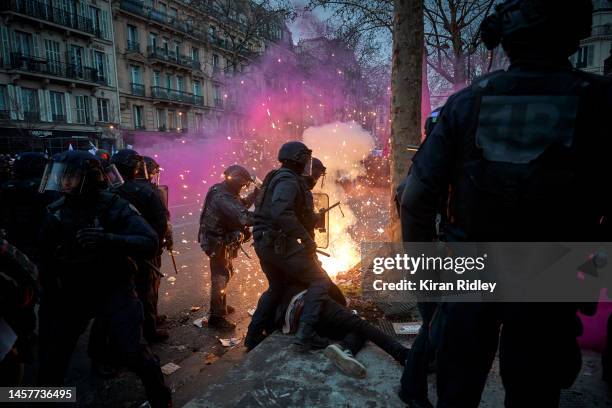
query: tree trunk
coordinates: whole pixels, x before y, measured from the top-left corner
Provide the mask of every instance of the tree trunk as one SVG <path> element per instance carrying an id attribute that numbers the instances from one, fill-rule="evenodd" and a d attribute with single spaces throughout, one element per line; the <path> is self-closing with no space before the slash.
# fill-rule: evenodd
<path id="1" fill-rule="evenodd" d="M 421 108 L 422 86 L 422 64 L 424 37 L 423 14 L 423 0 L 395 0 L 394 38 L 393 43 L 392 88 L 392 104 L 391 149 L 391 192 L 393 197 L 398 186 L 407 173 L 410 167 L 412 158 L 421 140 Z M 390 225 L 390 238 L 394 241 L 401 241 L 401 232 L 398 216 L 392 205 Z"/>

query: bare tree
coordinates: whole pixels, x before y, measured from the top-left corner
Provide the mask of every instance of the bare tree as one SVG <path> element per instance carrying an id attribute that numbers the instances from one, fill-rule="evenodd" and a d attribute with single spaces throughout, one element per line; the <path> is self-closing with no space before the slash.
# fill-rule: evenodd
<path id="1" fill-rule="evenodd" d="M 425 18 L 425 38 L 427 53 L 427 62 L 435 74 L 439 76 L 442 83 L 446 82 L 455 91 L 461 89 L 475 77 L 485 72 L 488 65 L 488 59 L 479 38 L 479 26 L 483 18 L 491 12 L 492 8 L 498 0 L 425 0 L 424 14 Z"/>
<path id="2" fill-rule="evenodd" d="M 231 73 L 239 70 L 240 63 L 246 59 L 251 59 L 264 50 L 266 41 L 274 42 L 280 40 L 279 36 L 286 21 L 292 18 L 295 14 L 290 1 L 286 0 L 191 0 L 190 5 L 213 17 L 216 21 L 215 31 L 203 33 L 209 40 L 227 50 L 228 60 L 227 70 Z"/>

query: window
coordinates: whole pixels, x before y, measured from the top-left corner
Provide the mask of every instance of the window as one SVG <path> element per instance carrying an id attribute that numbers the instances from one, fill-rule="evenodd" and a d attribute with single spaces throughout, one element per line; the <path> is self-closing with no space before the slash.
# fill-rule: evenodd
<path id="1" fill-rule="evenodd" d="M 183 91 L 185 90 L 184 83 L 184 78 L 181 76 L 177 76 L 176 79 L 177 88 L 175 88 L 179 91 Z"/>
<path id="2" fill-rule="evenodd" d="M 168 46 L 169 41 L 167 37 L 166 39 L 165 36 L 162 40 L 162 48 L 166 54 L 168 53 L 169 49 L 169 44 Z"/>
<path id="3" fill-rule="evenodd" d="M 141 70 L 139 66 L 131 66 L 131 80 L 133 84 L 142 84 L 142 79 Z"/>
<path id="4" fill-rule="evenodd" d="M 214 103 L 216 107 L 218 107 L 222 106 L 223 102 L 221 96 L 221 89 L 219 85 L 214 85 L 213 87 L 213 91 Z"/>
<path id="5" fill-rule="evenodd" d="M 216 32 L 216 28 L 212 26 L 209 26 L 208 30 L 208 34 L 211 40 L 212 39 L 216 39 L 217 34 Z"/>
<path id="6" fill-rule="evenodd" d="M 40 120 L 39 108 L 39 104 L 38 93 L 36 89 L 25 88 L 21 87 L 21 100 L 24 120 Z"/>
<path id="7" fill-rule="evenodd" d="M 165 78 L 166 80 L 166 88 L 168 89 L 172 89 L 172 76 L 170 74 L 166 74 Z"/>
<path id="8" fill-rule="evenodd" d="M 149 45 L 152 49 L 156 49 L 158 45 L 157 39 L 157 35 L 154 33 L 149 33 Z"/>
<path id="9" fill-rule="evenodd" d="M 46 39 L 44 40 L 45 48 L 45 52 L 47 60 L 47 68 L 51 74 L 62 75 L 61 65 L 60 50 L 60 46 L 59 42 L 51 40 Z"/>
<path id="10" fill-rule="evenodd" d="M 133 51 L 139 51 L 138 28 L 135 26 L 127 24 L 128 43 L 127 46 L 128 50 Z"/>
<path id="11" fill-rule="evenodd" d="M 201 96 L 202 94 L 201 84 L 200 81 L 195 80 L 193 83 L 193 94 L 197 96 Z"/>
<path id="12" fill-rule="evenodd" d="M 579 48 L 579 50 L 575 56 L 575 64 L 576 68 L 583 68 L 588 67 L 593 65 L 594 61 L 594 45 L 587 45 Z"/>
<path id="13" fill-rule="evenodd" d="M 109 39 L 109 33 L 107 24 L 108 16 L 106 11 L 103 11 L 96 7 L 90 6 L 90 14 L 94 31 L 96 34 L 98 36 L 105 39 Z"/>
<path id="14" fill-rule="evenodd" d="M 137 129 L 144 129 L 143 114 L 143 106 L 133 105 L 133 113 L 134 127 Z"/>
<path id="15" fill-rule="evenodd" d="M 104 53 L 97 51 L 93 51 L 94 67 L 96 69 L 96 73 L 98 82 L 107 83 L 108 81 L 108 76 L 106 62 L 106 56 Z"/>
<path id="16" fill-rule="evenodd" d="M 161 82 L 161 72 L 159 71 L 154 71 L 153 74 L 152 83 L 153 81 L 153 86 L 158 87 L 160 86 Z"/>
<path id="17" fill-rule="evenodd" d="M 29 57 L 34 56 L 32 34 L 18 31 L 15 31 L 15 45 L 14 43 L 16 49 L 20 55 Z"/>
<path id="18" fill-rule="evenodd" d="M 167 130 L 166 119 L 166 113 L 164 109 L 158 109 L 160 108 L 156 109 L 156 114 L 158 130 L 163 131 Z"/>
<path id="19" fill-rule="evenodd" d="M 98 115 L 98 121 L 103 122 L 110 122 L 110 117 L 109 113 L 110 109 L 109 110 L 110 103 L 109 99 L 99 98 L 97 99 Z"/>
<path id="20" fill-rule="evenodd" d="M 172 7 L 170 7 L 169 11 L 169 15 L 172 19 L 176 21 L 178 18 L 178 10 L 176 8 Z"/>
<path id="21" fill-rule="evenodd" d="M 160 2 L 159 5 L 159 11 L 164 14 L 167 15 L 167 5 L 163 3 Z"/>
<path id="22" fill-rule="evenodd" d="M 181 43 L 177 41 L 174 42 L 175 47 L 175 51 L 177 58 L 180 54 L 181 46 Z"/>
<path id="23" fill-rule="evenodd" d="M 8 105 L 8 98 L 7 87 L 4 85 L 0 85 L 0 119 L 9 119 L 10 117 L 10 109 Z"/>
<path id="24" fill-rule="evenodd" d="M 51 109 L 52 119 L 53 122 L 62 122 L 66 121 L 65 98 L 64 93 L 51 91 L 50 94 Z"/>
<path id="25" fill-rule="evenodd" d="M 89 97 L 87 96 L 75 96 L 76 106 L 76 123 L 86 124 L 91 123 L 91 115 Z"/>
<path id="26" fill-rule="evenodd" d="M 177 122 L 176 119 L 176 111 L 172 110 L 168 110 L 168 128 L 173 130 L 174 128 L 175 130 Z"/>
<path id="27" fill-rule="evenodd" d="M 77 78 L 83 78 L 84 74 L 83 67 L 83 48 L 75 45 L 70 45 L 70 58 L 71 70 Z"/>
<path id="28" fill-rule="evenodd" d="M 219 61 L 220 63 L 219 55 L 215 54 L 213 54 L 212 57 L 212 63 L 213 71 L 216 72 L 219 70 Z"/>
<path id="29" fill-rule="evenodd" d="M 199 49 L 195 47 L 192 47 L 191 53 L 191 57 L 193 61 L 198 62 L 199 60 Z"/>
<path id="30" fill-rule="evenodd" d="M 195 120 L 196 130 L 203 130 L 203 115 L 199 113 L 196 113 L 195 116 Z"/>

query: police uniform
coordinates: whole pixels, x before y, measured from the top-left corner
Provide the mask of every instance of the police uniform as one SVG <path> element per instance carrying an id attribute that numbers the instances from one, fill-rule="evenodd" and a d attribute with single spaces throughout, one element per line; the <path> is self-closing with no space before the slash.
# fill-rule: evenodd
<path id="1" fill-rule="evenodd" d="M 331 281 L 316 257 L 316 245 L 311 234 L 313 211 L 312 204 L 307 202 L 309 190 L 303 178 L 292 170 L 284 167 L 267 174 L 261 194 L 261 199 L 256 205 L 254 228 L 253 232 L 256 251 L 263 271 L 266 275 L 269 285 L 268 290 L 261 296 L 249 327 L 250 337 L 262 332 L 273 318 L 274 310 L 283 293 L 285 281 L 295 281 L 308 287 L 304 300 L 304 307 L 300 321 L 312 327 L 316 324 L 324 300 L 331 285 Z"/>
<path id="2" fill-rule="evenodd" d="M 226 288 L 233 274 L 233 267 L 232 260 L 237 257 L 239 246 L 251 236 L 248 228 L 252 223 L 252 217 L 247 209 L 252 205 L 255 198 L 255 193 L 243 200 L 237 193 L 231 192 L 225 181 L 211 187 L 206 196 L 200 219 L 199 241 L 202 248 L 209 257 L 210 261 L 211 283 L 211 298 L 210 313 L 211 317 L 221 317 L 228 314 L 226 296 Z"/>
<path id="3" fill-rule="evenodd" d="M 41 232 L 41 254 L 40 277 L 43 290 L 40 309 L 40 355 L 39 384 L 45 386 L 62 386 L 72 354 L 79 338 L 93 317 L 103 325 L 108 336 L 108 344 L 114 363 L 126 365 L 140 377 L 152 407 L 168 407 L 171 403 L 170 391 L 165 385 L 158 358 L 153 355 L 141 338 L 143 317 L 143 307 L 134 289 L 133 279 L 136 268 L 132 258 L 151 258 L 157 250 L 158 240 L 155 232 L 133 206 L 116 195 L 102 191 L 102 169 L 95 157 L 85 152 L 71 151 L 62 154 L 52 166 L 68 165 L 88 169 L 82 177 L 82 193 L 64 192 L 62 198 L 50 205 Z"/>
<path id="4" fill-rule="evenodd" d="M 475 81 L 473 85 L 449 98 L 431 135 L 416 154 L 402 199 L 402 221 L 405 241 L 432 241 L 432 226 L 439 197 L 450 188 L 448 237 L 460 241 L 590 241 L 596 239 L 599 220 L 610 211 L 610 195 L 604 188 L 611 183 L 607 166 L 611 130 L 600 120 L 612 111 L 609 80 L 574 70 L 567 61 L 548 62 L 534 59 L 514 61 L 508 70 L 493 73 Z M 502 377 L 506 391 L 506 406 L 557 406 L 561 388 L 571 386 L 580 368 L 580 354 L 576 341 L 582 330 L 573 304 L 447 304 L 442 306 L 446 319 L 437 360 L 439 407 L 476 407 L 499 343 Z"/>
<path id="5" fill-rule="evenodd" d="M 144 218 L 155 231 L 158 237 L 158 251 L 155 256 L 147 259 L 136 259 L 139 271 L 135 277 L 136 290 L 143 304 L 145 317 L 144 326 L 144 334 L 147 339 L 154 338 L 156 331 L 158 292 L 162 274 L 160 270 L 161 265 L 160 254 L 163 243 L 163 239 L 166 235 L 168 226 L 168 213 L 159 195 L 146 180 L 125 180 L 124 184 L 111 190 L 135 206 Z"/>

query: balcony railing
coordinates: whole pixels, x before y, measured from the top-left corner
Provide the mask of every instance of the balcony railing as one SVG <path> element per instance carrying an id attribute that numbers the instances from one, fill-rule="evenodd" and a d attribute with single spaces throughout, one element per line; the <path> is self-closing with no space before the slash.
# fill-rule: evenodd
<path id="1" fill-rule="evenodd" d="M 62 114 L 57 114 L 53 113 L 52 116 L 52 121 L 58 123 L 65 123 L 66 121 L 66 115 Z"/>
<path id="2" fill-rule="evenodd" d="M 0 120 L 6 120 L 10 119 L 10 111 L 8 110 L 0 110 Z"/>
<path id="3" fill-rule="evenodd" d="M 151 95 L 153 98 L 176 102 L 178 102 L 196 105 L 203 106 L 204 104 L 203 96 L 197 95 L 187 92 L 156 86 L 151 86 Z"/>
<path id="4" fill-rule="evenodd" d="M 171 16 L 167 14 L 150 7 L 145 6 L 143 2 L 136 0 L 122 0 L 120 7 L 121 9 L 144 17 L 159 23 L 167 25 L 181 31 L 188 33 L 192 30 L 189 23 L 180 19 L 176 16 Z"/>
<path id="5" fill-rule="evenodd" d="M 145 87 L 143 84 L 135 83 L 131 83 L 131 86 L 132 94 L 136 96 L 145 96 Z"/>
<path id="6" fill-rule="evenodd" d="M 149 45 L 147 48 L 148 55 L 149 57 L 176 64 L 186 67 L 191 69 L 200 70 L 200 62 L 192 59 L 189 57 L 164 48 L 156 47 Z"/>
<path id="7" fill-rule="evenodd" d="M 23 114 L 24 121 L 31 122 L 35 122 L 40 121 L 40 112 L 38 111 L 24 111 Z"/>
<path id="8" fill-rule="evenodd" d="M 139 42 L 127 40 L 127 50 L 133 52 L 140 52 L 140 46 Z"/>
<path id="9" fill-rule="evenodd" d="M 4 64 L 6 68 L 53 76 L 75 80 L 80 80 L 93 83 L 107 85 L 107 78 L 99 73 L 95 68 L 87 67 L 80 64 L 66 64 L 60 61 L 35 57 L 18 53 L 12 53 L 9 62 Z"/>
<path id="10" fill-rule="evenodd" d="M 60 9 L 36 0 L 0 0 L 0 11 L 9 11 L 35 18 L 66 27 L 88 33 L 93 35 L 97 34 L 93 26 L 92 20 L 75 13 Z"/>

